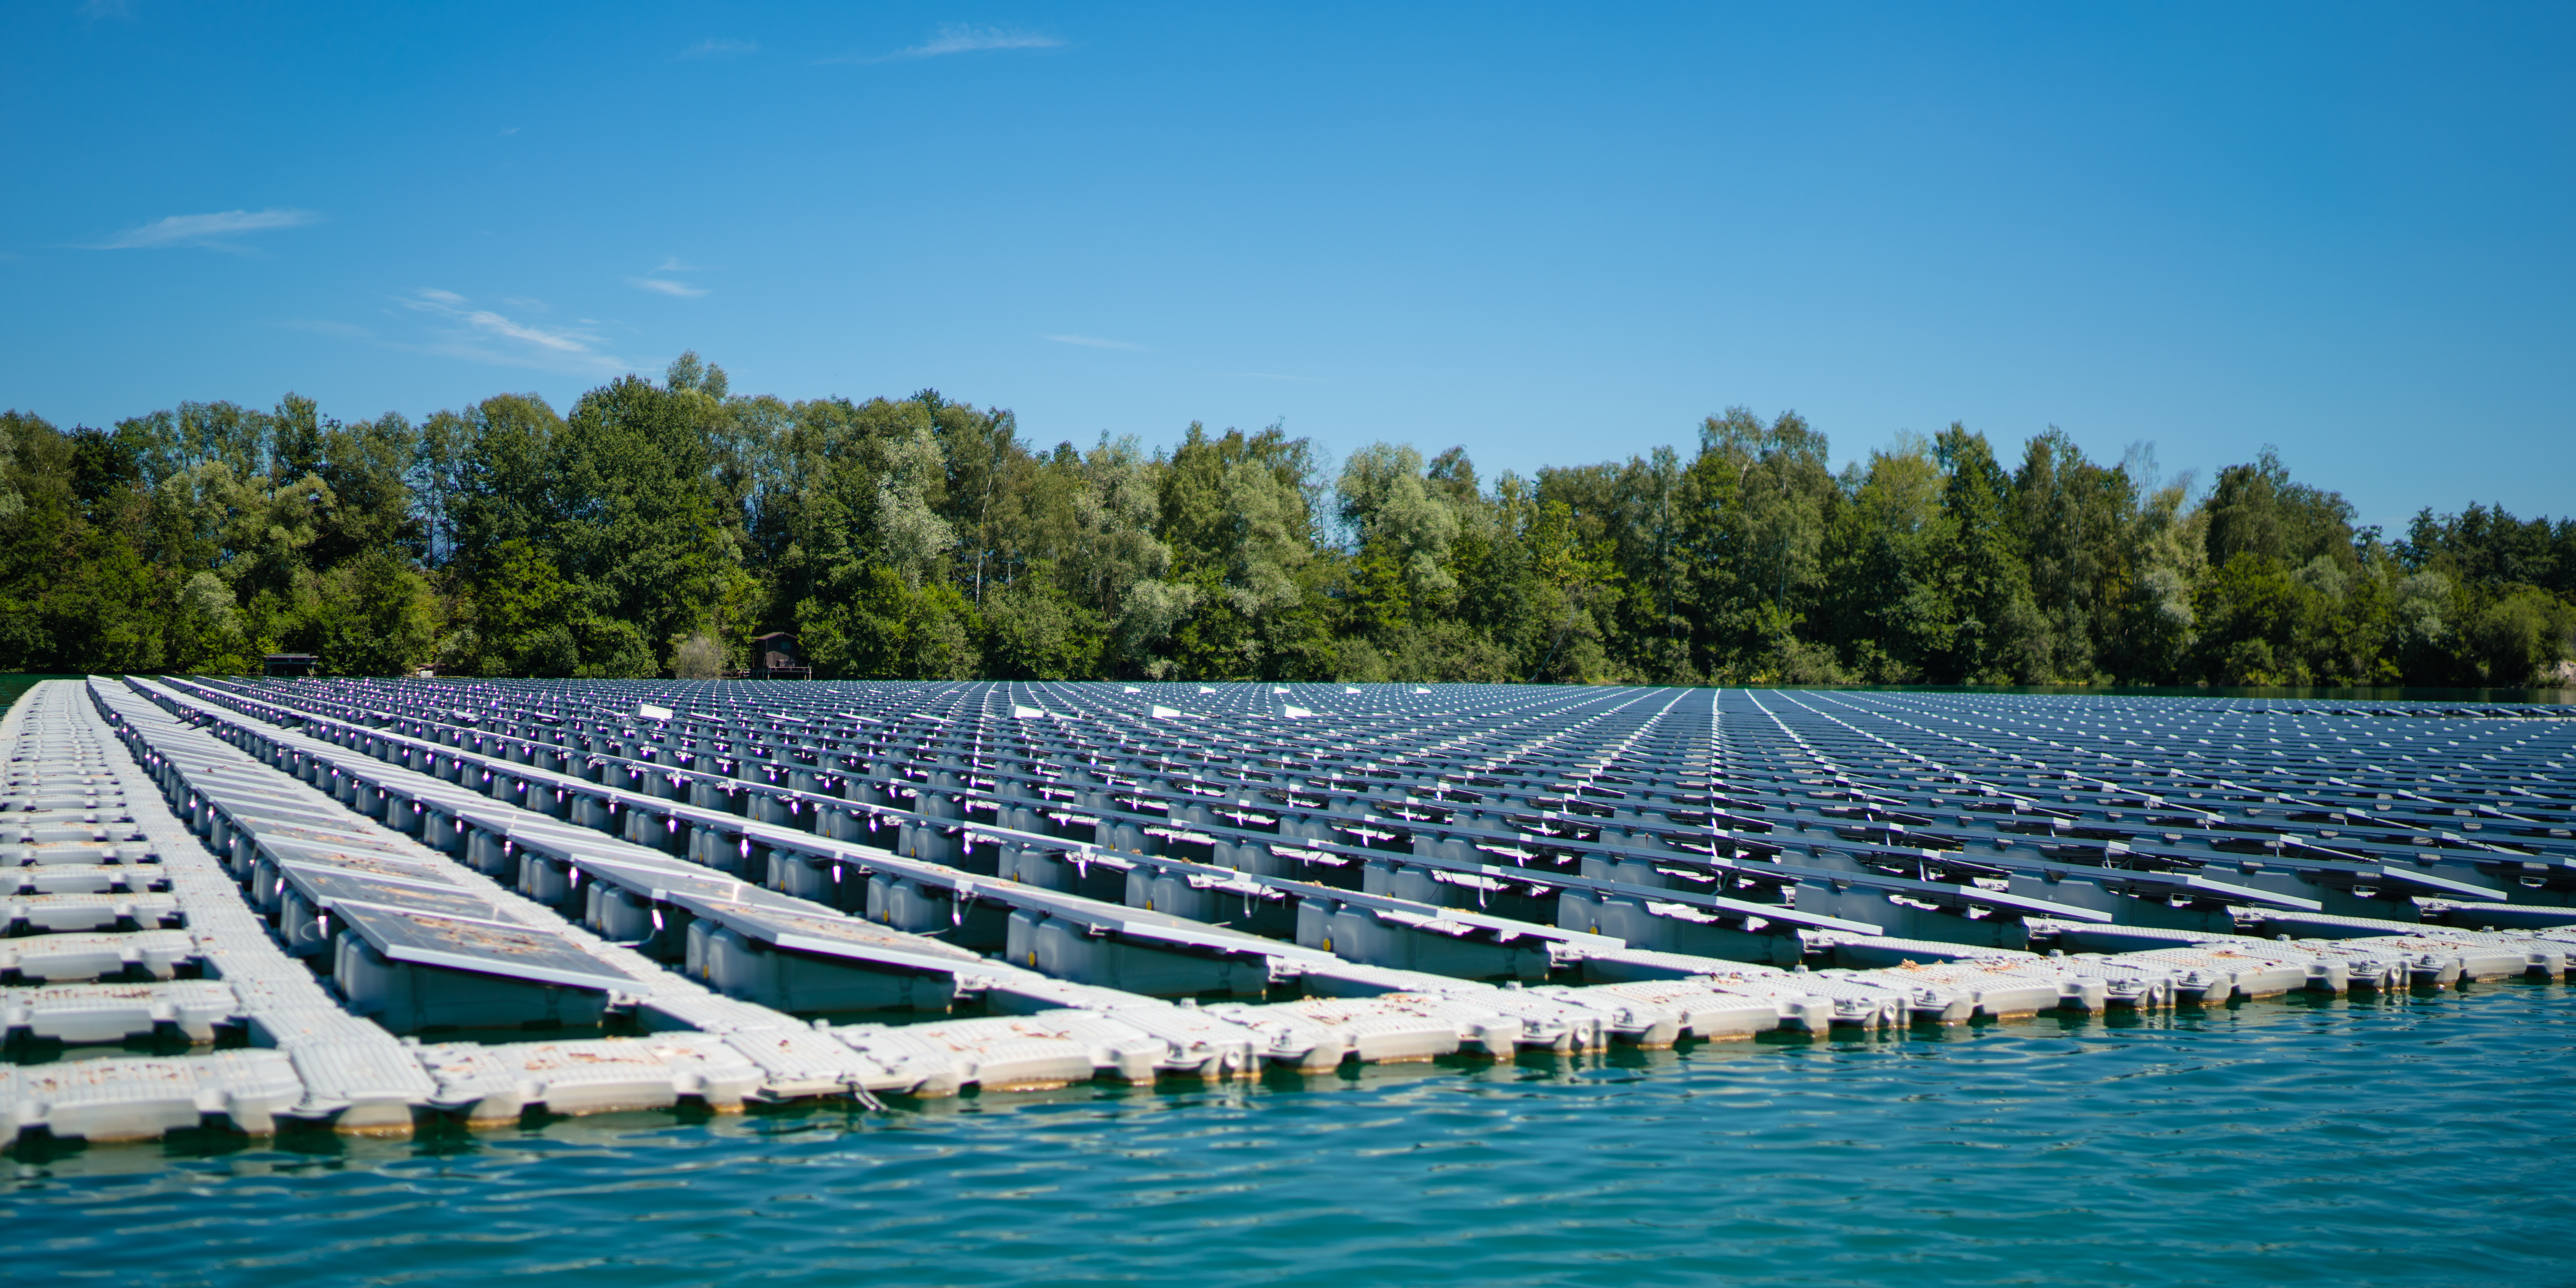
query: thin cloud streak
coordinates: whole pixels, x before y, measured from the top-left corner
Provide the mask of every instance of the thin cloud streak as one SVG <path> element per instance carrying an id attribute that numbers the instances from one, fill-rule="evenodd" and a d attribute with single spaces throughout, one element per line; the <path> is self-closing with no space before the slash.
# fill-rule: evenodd
<path id="1" fill-rule="evenodd" d="M 170 216 L 128 231 L 88 249 L 108 250 L 195 247 L 238 253 L 249 249 L 226 239 L 244 234 L 307 226 L 321 221 L 316 212 L 290 209 L 265 209 L 257 211 L 238 210 L 200 214 Z"/>
<path id="2" fill-rule="evenodd" d="M 958 54 L 1005 50 L 1058 48 L 1067 43 L 1059 37 L 1022 28 L 974 24 L 947 24 L 937 29 L 930 39 L 921 44 L 881 55 L 847 54 L 818 60 L 826 64 L 874 64 L 925 59 Z"/>
<path id="3" fill-rule="evenodd" d="M 755 40 L 736 38 L 709 38 L 679 53 L 676 58 L 682 60 L 688 60 L 741 57 L 757 52 L 761 45 Z"/>
<path id="4" fill-rule="evenodd" d="M 640 289 L 680 298 L 695 298 L 704 296 L 710 293 L 708 289 L 692 286 L 686 283 L 654 278 L 628 278 L 629 283 Z"/>
<path id="5" fill-rule="evenodd" d="M 630 369 L 632 364 L 597 349 L 602 339 L 591 331 L 524 324 L 492 310 L 471 307 L 466 297 L 448 291 L 425 287 L 412 296 L 397 299 L 404 308 L 455 324 L 443 330 L 437 343 L 426 345 L 389 345 L 394 348 L 454 357 L 496 365 L 527 367 L 586 375 L 617 374 Z"/>

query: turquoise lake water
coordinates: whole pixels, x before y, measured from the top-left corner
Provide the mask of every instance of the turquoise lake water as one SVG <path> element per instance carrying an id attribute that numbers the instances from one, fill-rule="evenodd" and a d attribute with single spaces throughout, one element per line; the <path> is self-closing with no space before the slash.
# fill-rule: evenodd
<path id="1" fill-rule="evenodd" d="M 2576 1277 L 2576 989 L 2518 984 L 2392 999 L 2268 1001 L 2150 1021 L 2050 1019 L 1868 1042 L 1758 1041 L 1590 1059 L 1393 1066 L 1328 1078 L 1138 1091 L 1096 1085 L 859 1111 L 812 1109 L 732 1117 L 630 1114 L 391 1142 L 105 1146 L 0 1162 L 0 1278 L 12 1286 L 100 1280 L 122 1284 L 464 1284 L 531 1276 L 581 1284 L 1602 1284 L 2561 1284 Z"/>

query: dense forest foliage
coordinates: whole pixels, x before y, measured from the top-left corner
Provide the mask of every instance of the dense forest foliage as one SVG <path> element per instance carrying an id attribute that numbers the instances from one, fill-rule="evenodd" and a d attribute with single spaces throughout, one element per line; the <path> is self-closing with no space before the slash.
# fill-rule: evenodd
<path id="1" fill-rule="evenodd" d="M 1149 454 L 1131 438 L 1033 450 L 1009 414 L 922 394 L 861 402 L 732 395 L 722 370 L 687 354 L 657 383 L 630 376 L 585 393 L 566 415 L 528 394 L 429 415 L 340 422 L 294 394 L 265 412 L 216 401 L 69 432 L 15 411 L 0 424 L 0 670 L 242 671 L 270 651 L 316 652 L 329 672 L 557 676 L 713 675 L 740 664 L 755 634 L 793 630 L 819 676 L 1530 681 L 2517 685 L 2564 674 L 2576 625 L 2576 521 L 2519 520 L 2493 507 L 2418 516 L 2400 540 L 2360 527 L 2342 497 L 2295 481 L 2273 453 L 2220 471 L 2204 492 L 2137 459 L 2105 467 L 2053 430 L 2008 463 L 1966 427 L 1900 440 L 1837 473 L 1823 434 L 1792 413 L 1765 422 L 1740 408 L 1706 420 L 1690 450 L 1482 479 L 1465 450 L 1373 444 L 1332 467 L 1308 439 L 1190 426 L 1178 446 Z"/>

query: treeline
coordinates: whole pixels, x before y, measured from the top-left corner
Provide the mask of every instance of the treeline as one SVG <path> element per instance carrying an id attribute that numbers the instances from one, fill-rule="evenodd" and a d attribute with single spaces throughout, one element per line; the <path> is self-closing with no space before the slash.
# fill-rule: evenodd
<path id="1" fill-rule="evenodd" d="M 1332 469 L 1308 439 L 1191 426 L 1178 446 L 1149 454 L 1131 438 L 1035 450 L 1009 414 L 923 392 L 904 399 L 790 401 L 730 393 L 724 371 L 687 354 L 657 383 L 629 376 L 588 392 L 565 415 L 529 394 L 428 415 L 339 422 L 293 394 L 266 413 L 218 401 L 65 432 L 28 413 L 0 415 L 0 670 L 244 671 L 268 651 L 313 652 L 331 672 L 607 677 L 716 674 L 741 665 L 756 634 L 794 631 L 818 676 L 1505 681 L 2516 685 L 2560 681 L 2576 630 L 2576 521 L 2519 520 L 2493 507 L 2417 517 L 2400 540 L 2360 527 L 2341 496 L 2294 481 L 2274 454 L 2220 471 L 2204 495 L 2135 461 L 2104 466 L 2053 430 L 2008 464 L 1965 427 L 1901 440 L 1836 473 L 1823 435 L 1793 413 L 1765 422 L 1740 409 L 1706 420 L 1692 449 L 1484 480 L 1465 451 L 1373 444 Z"/>

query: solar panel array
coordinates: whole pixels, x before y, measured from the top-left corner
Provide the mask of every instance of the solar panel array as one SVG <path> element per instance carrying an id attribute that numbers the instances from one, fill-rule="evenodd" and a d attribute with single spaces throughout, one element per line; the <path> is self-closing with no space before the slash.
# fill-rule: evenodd
<path id="1" fill-rule="evenodd" d="M 2442 988 L 2505 977 L 2563 978 L 2576 934 L 2570 721 L 2553 709 L 1868 692 L 1430 686 L 133 680 L 43 684 L 0 725 L 12 766 L 0 831 L 17 883 L 0 952 L 0 1118 L 12 1135 L 151 1136 L 213 1114 L 254 1133 L 293 1123 L 386 1132 L 429 1112 L 479 1121 L 676 1103 L 909 1094 L 1289 1068 L 1786 1032 L 1843 1037 L 2035 1013 L 2221 1004 L 2293 990 Z M 182 1050 L 60 1063 L 54 1049 L 147 1040 Z"/>
<path id="2" fill-rule="evenodd" d="M 1856 884 L 1983 919 L 2014 914 L 2016 895 L 2167 924 L 2196 904 L 2206 928 L 2224 908 L 2267 907 L 2414 921 L 2449 904 L 2565 905 L 2576 898 L 2576 722 L 2535 707 L 1916 693 L 1418 686 L 1007 684 L 910 685 L 425 683 L 368 681 L 267 687 L 313 709 L 375 713 L 504 745 L 517 741 L 769 787 L 898 804 L 936 777 L 967 817 L 1039 799 L 1095 821 L 1040 829 L 1098 843 L 1101 828 L 1138 830 L 1126 848 L 1193 858 L 1283 835 L 1318 843 L 1278 868 L 1331 882 L 1352 860 L 1404 853 L 1462 877 L 1495 866 L 1534 876 L 1592 876 L 1825 912 L 1843 905 L 1811 882 L 1803 905 L 1792 876 L 1827 869 Z M 1516 909 L 1555 925 L 1556 885 Z M 2076 878 L 2165 908 L 2133 908 L 2066 879 Z M 1177 821 L 1191 837 L 1150 834 Z"/>

